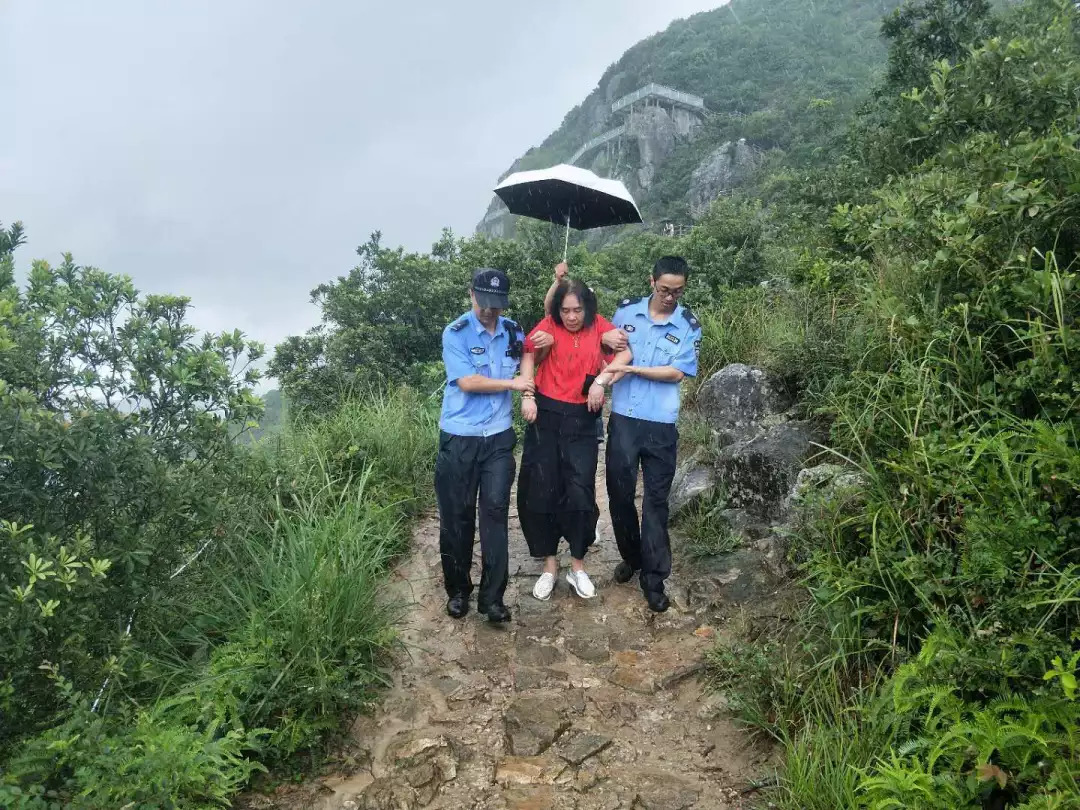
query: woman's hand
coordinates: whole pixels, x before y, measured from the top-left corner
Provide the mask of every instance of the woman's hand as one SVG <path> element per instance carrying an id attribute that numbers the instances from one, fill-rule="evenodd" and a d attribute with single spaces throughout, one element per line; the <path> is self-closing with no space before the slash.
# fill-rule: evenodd
<path id="1" fill-rule="evenodd" d="M 599 384 L 595 382 L 589 388 L 587 401 L 589 411 L 594 413 L 600 411 L 603 406 L 605 398 L 605 389 Z"/>
<path id="2" fill-rule="evenodd" d="M 530 397 L 524 397 L 521 402 L 521 413 L 526 422 L 533 423 L 537 417 L 537 406 L 534 398 Z"/>
<path id="3" fill-rule="evenodd" d="M 550 348 L 554 342 L 554 336 L 542 330 L 538 330 L 533 332 L 530 338 L 535 348 L 539 350 Z"/>
<path id="4" fill-rule="evenodd" d="M 567 263 L 564 261 L 556 265 L 554 269 L 554 275 L 556 283 L 561 282 L 566 276 L 569 270 Z"/>

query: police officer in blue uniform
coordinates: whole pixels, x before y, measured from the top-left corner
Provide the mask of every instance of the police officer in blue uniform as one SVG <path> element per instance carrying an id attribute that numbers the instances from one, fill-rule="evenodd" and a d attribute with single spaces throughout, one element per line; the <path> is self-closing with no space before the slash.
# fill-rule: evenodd
<path id="1" fill-rule="evenodd" d="M 503 271 L 487 268 L 476 271 L 471 286 L 472 310 L 449 324 L 442 334 L 442 345 L 447 381 L 442 404 L 439 447 L 434 477 L 440 518 L 440 545 L 448 614 L 457 619 L 467 615 L 472 585 L 470 573 L 479 498 L 482 565 L 477 607 L 492 622 L 509 622 L 511 614 L 502 602 L 508 579 L 508 515 L 515 464 L 513 453 L 516 438 L 512 427 L 512 390 L 531 397 L 534 387 L 532 380 L 516 377 L 524 347 L 524 333 L 516 323 L 500 315 L 509 303 L 510 280 Z"/>
<path id="2" fill-rule="evenodd" d="M 652 610 L 663 613 L 670 605 L 663 586 L 671 571 L 668 498 L 675 472 L 678 435 L 676 426 L 680 405 L 680 383 L 685 376 L 696 376 L 702 328 L 692 312 L 678 303 L 686 288 L 689 267 L 683 258 L 667 256 L 656 261 L 650 281 L 652 295 L 622 301 L 612 321 L 629 335 L 629 348 L 620 353 L 597 380 L 601 385 L 613 384 L 606 459 L 606 478 L 613 529 L 622 560 L 614 574 L 616 582 L 628 582 L 638 571 L 640 585 Z M 640 525 L 634 499 L 639 467 L 644 473 L 644 495 Z"/>

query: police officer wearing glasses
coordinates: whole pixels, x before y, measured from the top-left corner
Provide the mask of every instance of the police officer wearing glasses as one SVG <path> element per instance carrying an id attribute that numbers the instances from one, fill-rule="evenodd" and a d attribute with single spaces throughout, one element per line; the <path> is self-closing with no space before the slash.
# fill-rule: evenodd
<path id="1" fill-rule="evenodd" d="M 508 579 L 508 514 L 515 464 L 513 453 L 516 438 L 512 427 L 512 390 L 531 396 L 534 388 L 533 380 L 516 377 L 524 348 L 524 334 L 516 323 L 500 315 L 509 302 L 510 281 L 503 271 L 485 268 L 475 272 L 470 291 L 472 310 L 448 325 L 442 334 L 442 343 L 447 382 L 443 398 L 435 482 L 440 520 L 440 549 L 449 616 L 462 619 L 468 612 L 472 583 L 470 573 L 475 535 L 477 504 L 479 500 L 482 565 L 477 607 L 492 622 L 509 622 L 511 614 L 502 602 Z"/>
<path id="2" fill-rule="evenodd" d="M 626 583 L 636 574 L 651 610 L 662 613 L 670 606 L 663 587 L 672 567 L 668 525 L 668 498 L 676 468 L 677 432 L 676 426 L 680 405 L 680 382 L 687 376 L 696 376 L 701 333 L 699 321 L 679 301 L 685 291 L 689 268 L 683 258 L 668 256 L 657 260 L 650 280 L 651 296 L 623 300 L 611 322 L 626 332 L 630 343 L 595 381 L 603 386 L 613 383 L 606 463 L 606 479 L 613 530 L 622 559 L 613 576 L 617 582 Z M 640 525 L 634 499 L 639 467 L 644 473 L 644 494 Z"/>

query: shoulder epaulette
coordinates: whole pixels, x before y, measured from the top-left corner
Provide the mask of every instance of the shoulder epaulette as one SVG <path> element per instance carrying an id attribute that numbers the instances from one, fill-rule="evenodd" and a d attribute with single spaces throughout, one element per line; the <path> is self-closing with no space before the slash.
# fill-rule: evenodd
<path id="1" fill-rule="evenodd" d="M 701 329 L 700 323 L 696 317 L 688 307 L 683 307 L 683 315 L 685 319 L 689 324 L 692 329 L 697 330 Z"/>
<path id="2" fill-rule="evenodd" d="M 468 318 L 466 317 L 460 319 L 456 322 L 450 325 L 449 329 L 454 332 L 458 332 L 465 328 L 468 322 Z"/>
<path id="3" fill-rule="evenodd" d="M 511 319 L 503 317 L 503 320 L 506 327 L 513 331 L 521 332 L 522 330 L 518 323 Z"/>
<path id="4" fill-rule="evenodd" d="M 639 303 L 643 300 L 643 297 L 639 296 L 640 297 L 626 298 L 620 301 L 617 308 L 621 308 Z"/>

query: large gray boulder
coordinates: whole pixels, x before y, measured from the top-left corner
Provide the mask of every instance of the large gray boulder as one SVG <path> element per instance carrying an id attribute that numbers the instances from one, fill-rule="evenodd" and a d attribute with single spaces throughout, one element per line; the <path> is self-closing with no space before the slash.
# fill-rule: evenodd
<path id="1" fill-rule="evenodd" d="M 787 410 L 792 403 L 784 388 L 775 377 L 762 369 L 741 364 L 730 364 L 712 375 L 703 385 L 697 395 L 697 408 L 713 429 L 730 438 L 744 438 L 758 431 L 762 426 L 763 421 L 781 414 Z"/>
<path id="2" fill-rule="evenodd" d="M 716 487 L 716 472 L 711 464 L 702 462 L 694 455 L 678 467 L 669 497 L 669 510 L 672 518 L 698 503 L 705 501 L 712 496 Z"/>
<path id="3" fill-rule="evenodd" d="M 776 518 L 781 516 L 784 502 L 805 462 L 821 450 L 814 446 L 824 438 L 813 423 L 805 421 L 792 421 L 773 425 L 757 435 L 734 443 L 721 450 L 717 464 L 718 478 L 730 507 L 747 509 L 764 517 Z"/>

